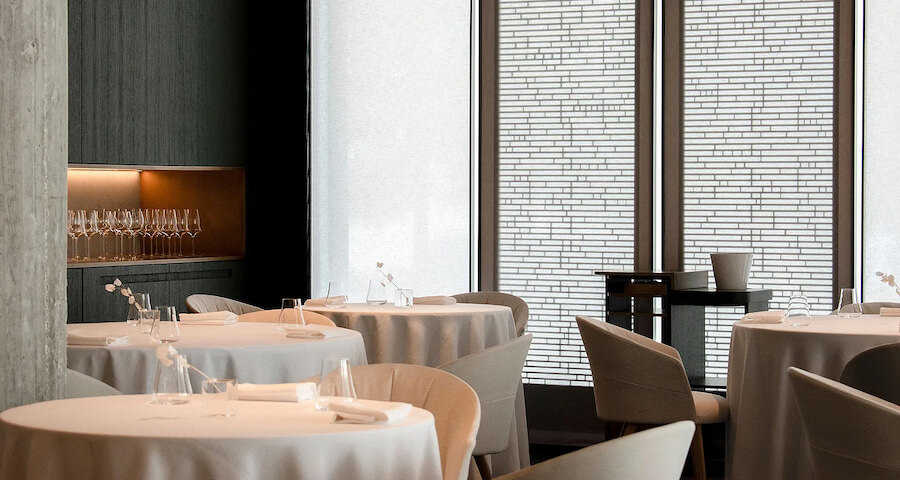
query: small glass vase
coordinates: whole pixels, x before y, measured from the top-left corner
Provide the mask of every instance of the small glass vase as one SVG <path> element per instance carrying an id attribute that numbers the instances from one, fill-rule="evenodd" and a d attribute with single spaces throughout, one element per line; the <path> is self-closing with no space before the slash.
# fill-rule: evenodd
<path id="1" fill-rule="evenodd" d="M 152 396 L 151 403 L 161 405 L 178 405 L 188 403 L 192 390 L 184 356 L 178 355 L 170 365 L 165 365 L 162 361 L 158 361 Z"/>

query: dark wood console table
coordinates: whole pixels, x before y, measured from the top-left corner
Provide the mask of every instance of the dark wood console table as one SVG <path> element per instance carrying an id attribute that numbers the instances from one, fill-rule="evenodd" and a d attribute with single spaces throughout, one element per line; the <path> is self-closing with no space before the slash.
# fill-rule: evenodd
<path id="1" fill-rule="evenodd" d="M 708 379 L 705 374 L 705 306 L 743 306 L 745 313 L 767 310 L 773 291 L 769 289 L 719 290 L 708 286 L 708 271 L 680 272 L 626 272 L 594 271 L 595 275 L 606 276 L 606 321 L 613 324 L 653 338 L 654 319 L 659 317 L 661 326 L 660 337 L 663 343 L 673 346 L 679 351 L 693 387 L 724 387 L 724 379 Z"/>

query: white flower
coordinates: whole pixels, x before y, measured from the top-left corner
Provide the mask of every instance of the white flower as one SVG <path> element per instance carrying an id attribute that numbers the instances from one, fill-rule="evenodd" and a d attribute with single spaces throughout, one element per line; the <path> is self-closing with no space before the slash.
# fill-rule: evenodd
<path id="1" fill-rule="evenodd" d="M 135 302 L 135 300 L 133 296 L 129 296 L 128 303 L 130 304 L 134 304 Z"/>
<path id="2" fill-rule="evenodd" d="M 122 286 L 122 283 L 120 279 L 116 278 L 113 283 L 116 287 L 118 287 Z"/>
<path id="3" fill-rule="evenodd" d="M 115 290 L 115 286 L 112 284 L 106 284 L 105 286 L 105 290 L 110 293 L 114 291 Z"/>
<path id="4" fill-rule="evenodd" d="M 130 287 L 126 289 L 126 290 L 128 294 L 128 295 L 132 295 L 132 289 L 131 291 Z"/>
<path id="5" fill-rule="evenodd" d="M 122 295 L 123 296 L 128 297 L 130 296 L 126 289 L 121 289 L 120 292 Z"/>
<path id="6" fill-rule="evenodd" d="M 393 282 L 393 277 L 390 273 L 386 275 L 387 280 L 391 282 Z"/>
<path id="7" fill-rule="evenodd" d="M 379 261 L 380 262 L 376 262 L 376 264 L 377 268 L 381 268 L 383 267 L 383 263 Z"/>
<path id="8" fill-rule="evenodd" d="M 174 347 L 170 345 L 161 345 L 156 348 L 156 356 L 161 363 L 165 366 L 170 366 L 174 363 L 174 359 L 178 353 Z"/>

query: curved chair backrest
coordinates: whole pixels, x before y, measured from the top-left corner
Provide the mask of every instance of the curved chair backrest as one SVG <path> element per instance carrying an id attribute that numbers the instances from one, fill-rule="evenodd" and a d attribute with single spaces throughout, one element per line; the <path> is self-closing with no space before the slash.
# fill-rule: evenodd
<path id="1" fill-rule="evenodd" d="M 521 379 L 522 371 L 532 339 L 530 334 L 515 339 L 509 342 L 489 348 L 481 352 L 463 357 L 437 368 L 459 377 L 469 385 L 477 394 L 481 405 L 481 420 L 473 455 L 482 455 L 496 453 L 506 450 L 509 442 L 509 434 L 515 411 L 515 401 Z"/>
<path id="2" fill-rule="evenodd" d="M 861 314 L 879 314 L 882 307 L 893 308 L 900 308 L 900 303 L 884 302 L 868 302 L 862 304 Z M 846 305 L 839 310 L 843 311 L 852 311 L 854 305 Z M 838 309 L 832 312 L 834 314 L 838 313 Z"/>
<path id="3" fill-rule="evenodd" d="M 859 390 L 896 404 L 900 404 L 900 343 L 893 343 L 872 348 L 861 352 L 846 364 L 840 378 L 840 382 Z"/>
<path id="4" fill-rule="evenodd" d="M 274 310 L 263 310 L 239 315 L 238 322 L 252 322 L 277 323 L 279 315 L 281 311 L 279 308 Z M 334 322 L 327 317 L 319 313 L 307 310 L 303 310 L 303 317 L 307 324 L 311 324 L 327 326 L 336 326 Z"/>
<path id="5" fill-rule="evenodd" d="M 204 313 L 222 311 L 229 311 L 239 315 L 262 310 L 261 308 L 231 299 L 214 295 L 202 294 L 194 294 L 187 297 L 185 301 L 188 311 L 192 313 Z"/>
<path id="6" fill-rule="evenodd" d="M 517 336 L 522 336 L 526 328 L 529 314 L 528 305 L 519 297 L 509 294 L 493 291 L 481 291 L 452 295 L 460 303 L 469 303 L 508 306 L 512 310 Z"/>
<path id="7" fill-rule="evenodd" d="M 584 448 L 501 477 L 495 480 L 544 480 L 567 479 L 625 480 L 678 480 L 681 476 L 686 457 L 696 425 L 688 420 L 646 430 Z"/>
<path id="8" fill-rule="evenodd" d="M 429 411 L 434 415 L 444 480 L 463 480 L 467 478 L 470 461 L 480 420 L 480 408 L 477 395 L 465 382 L 451 374 L 434 368 L 415 365 L 397 364 L 374 364 L 350 368 L 358 398 L 376 400 L 405 402 Z M 322 394 L 329 395 L 334 393 L 324 389 Z"/>
<path id="9" fill-rule="evenodd" d="M 71 369 L 67 369 L 66 374 L 66 398 L 96 397 L 101 396 L 121 395 L 122 393 L 113 387 L 99 380 L 77 371 Z"/>
<path id="10" fill-rule="evenodd" d="M 900 479 L 900 406 L 886 401 L 837 382 L 790 366 L 788 372 L 813 456 L 817 479 L 830 480 L 856 478 L 874 480 Z"/>
<path id="11" fill-rule="evenodd" d="M 592 373 L 597 414 L 603 420 L 643 424 L 664 424 L 682 420 L 695 420 L 696 413 L 688 379 L 677 350 L 648 338 L 608 323 L 586 316 L 577 316 L 576 321 L 582 337 Z"/>

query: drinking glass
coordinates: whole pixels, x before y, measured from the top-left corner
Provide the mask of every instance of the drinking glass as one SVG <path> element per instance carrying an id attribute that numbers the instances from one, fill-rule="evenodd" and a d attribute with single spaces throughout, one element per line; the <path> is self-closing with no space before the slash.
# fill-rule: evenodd
<path id="1" fill-rule="evenodd" d="M 134 303 L 129 304 L 126 319 L 126 324 L 130 326 L 139 326 L 141 319 L 141 312 L 151 308 L 150 301 L 150 295 L 146 293 L 133 293 Z"/>
<path id="2" fill-rule="evenodd" d="M 169 246 L 169 257 L 178 257 L 174 250 L 174 240 L 178 235 L 178 228 L 176 214 L 174 209 L 165 209 L 163 213 L 164 222 L 163 227 L 167 237 Z"/>
<path id="3" fill-rule="evenodd" d="M 98 212 L 96 210 L 86 211 L 88 212 L 83 211 L 85 216 L 84 231 L 86 238 L 86 256 L 84 260 L 91 261 L 90 244 L 91 237 L 100 233 L 100 225 Z"/>
<path id="4" fill-rule="evenodd" d="M 343 294 L 344 296 L 343 284 L 339 281 L 329 281 L 325 295 L 325 308 L 343 308 L 344 299 Z"/>
<path id="5" fill-rule="evenodd" d="M 131 219 L 131 227 L 129 231 L 130 235 L 131 249 L 131 254 L 130 258 L 133 260 L 139 260 L 142 256 L 142 252 L 139 241 L 136 240 L 142 233 L 142 232 L 145 227 L 145 220 L 141 209 L 133 209 L 129 212 Z"/>
<path id="6" fill-rule="evenodd" d="M 204 409 L 209 416 L 219 416 L 230 417 L 235 415 L 234 406 L 234 402 L 238 400 L 237 391 L 237 381 L 233 379 L 224 379 L 212 378 L 201 381 L 201 392 Z"/>
<path id="7" fill-rule="evenodd" d="M 285 333 L 288 329 L 297 327 L 306 324 L 302 311 L 302 300 L 298 298 L 282 298 L 281 311 L 280 311 L 277 322 L 277 328 L 280 333 Z"/>
<path id="8" fill-rule="evenodd" d="M 166 365 L 162 361 L 158 361 L 151 403 L 163 405 L 176 405 L 188 403 L 190 398 L 189 395 L 191 393 L 189 376 L 187 371 L 186 362 L 183 356 L 177 355 L 170 365 Z"/>
<path id="9" fill-rule="evenodd" d="M 79 255 L 78 250 L 78 238 L 84 236 L 85 236 L 85 225 L 84 210 L 79 211 L 72 211 L 69 215 L 69 234 L 73 239 L 73 261 L 78 262 L 82 261 L 84 258 Z"/>
<path id="10" fill-rule="evenodd" d="M 329 401 L 341 401 L 350 402 L 355 401 L 357 397 L 351 374 L 349 358 L 327 358 L 322 360 L 322 365 L 316 388 L 315 409 L 322 411 L 327 410 Z"/>
<path id="11" fill-rule="evenodd" d="M 838 315 L 844 318 L 852 318 L 861 316 L 862 313 L 861 308 L 856 292 L 854 288 L 842 288 L 840 294 L 838 309 Z"/>
<path id="12" fill-rule="evenodd" d="M 106 219 L 105 223 L 107 224 L 109 229 L 108 232 L 113 234 L 114 246 L 114 251 L 111 260 L 120 260 L 119 251 L 119 237 L 122 232 L 119 228 L 118 217 L 118 211 L 106 211 Z"/>
<path id="13" fill-rule="evenodd" d="M 72 250 L 72 254 L 68 258 L 69 262 L 75 262 L 77 257 L 77 238 L 75 234 L 75 212 L 72 210 L 67 210 L 67 234 L 72 240 L 73 245 Z"/>
<path id="14" fill-rule="evenodd" d="M 196 256 L 195 249 L 195 238 L 202 230 L 200 220 L 199 210 L 195 209 L 186 209 L 185 212 L 187 226 L 186 231 L 191 239 L 191 256 Z"/>
<path id="15" fill-rule="evenodd" d="M 139 328 L 139 332 L 146 334 L 151 334 L 153 325 L 159 322 L 160 316 L 159 310 L 153 309 L 145 309 L 140 311 Z"/>
<path id="16" fill-rule="evenodd" d="M 800 295 L 790 297 L 785 316 L 784 323 L 790 326 L 806 326 L 810 324 L 810 309 L 807 297 Z"/>
<path id="17" fill-rule="evenodd" d="M 103 261 L 108 260 L 105 250 L 106 244 L 106 239 L 111 232 L 111 228 L 108 213 L 108 211 L 104 209 L 98 214 L 98 219 L 101 253 L 97 260 Z"/>
<path id="18" fill-rule="evenodd" d="M 161 343 L 174 343 L 180 339 L 180 329 L 176 310 L 174 306 L 165 306 L 157 308 L 159 315 L 159 320 L 154 322 L 151 331 L 151 338 Z"/>
<path id="19" fill-rule="evenodd" d="M 411 307 L 413 304 L 413 289 L 397 289 L 397 295 L 395 298 L 395 306 L 400 307 Z"/>
<path id="20" fill-rule="evenodd" d="M 387 303 L 387 294 L 385 286 L 379 279 L 371 279 L 369 282 L 366 299 L 366 303 L 370 305 L 383 305 Z"/>

